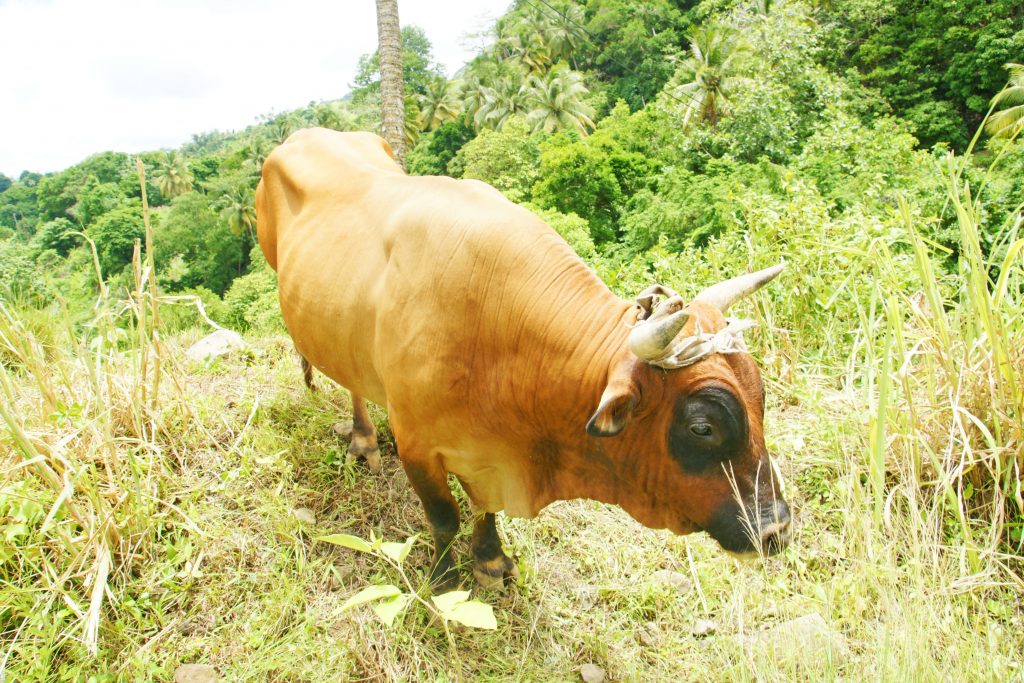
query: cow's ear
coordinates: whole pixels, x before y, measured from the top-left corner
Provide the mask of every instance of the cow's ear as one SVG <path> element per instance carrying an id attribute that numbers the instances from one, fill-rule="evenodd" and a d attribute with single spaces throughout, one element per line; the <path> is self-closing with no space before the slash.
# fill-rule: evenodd
<path id="1" fill-rule="evenodd" d="M 605 390 L 601 398 L 600 404 L 586 426 L 586 431 L 590 436 L 599 437 L 610 437 L 619 434 L 630 420 L 639 401 L 639 395 L 635 387 L 627 383 L 611 383 Z"/>

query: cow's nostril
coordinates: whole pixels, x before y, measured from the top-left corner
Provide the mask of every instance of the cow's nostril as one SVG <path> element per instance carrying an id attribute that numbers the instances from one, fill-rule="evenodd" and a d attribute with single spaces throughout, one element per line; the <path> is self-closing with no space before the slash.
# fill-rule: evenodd
<path id="1" fill-rule="evenodd" d="M 765 553 L 769 555 L 778 553 L 785 548 L 788 543 L 789 534 L 784 531 L 769 533 L 768 535 L 762 537 L 762 547 Z"/>
<path id="2" fill-rule="evenodd" d="M 761 539 L 762 547 L 766 553 L 771 554 L 779 552 L 787 545 L 791 535 L 791 519 L 788 507 L 784 502 L 778 502 L 774 507 L 773 514 L 762 521 L 761 530 Z"/>

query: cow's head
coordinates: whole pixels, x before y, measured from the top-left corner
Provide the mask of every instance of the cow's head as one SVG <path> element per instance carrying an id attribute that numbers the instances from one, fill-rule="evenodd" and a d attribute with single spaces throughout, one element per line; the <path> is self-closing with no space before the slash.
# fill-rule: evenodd
<path id="1" fill-rule="evenodd" d="M 765 445 L 763 433 L 764 391 L 758 367 L 746 350 L 741 337 L 744 321 L 726 320 L 724 313 L 733 302 L 759 288 L 782 270 L 779 266 L 711 286 L 688 304 L 664 288 L 652 288 L 639 297 L 641 322 L 631 331 L 628 344 L 586 429 L 590 435 L 619 441 L 614 448 L 632 463 L 630 478 L 636 489 L 620 503 L 642 523 L 683 533 L 700 529 L 709 533 L 726 550 L 737 554 L 774 553 L 785 547 L 790 535 L 790 514 Z"/>

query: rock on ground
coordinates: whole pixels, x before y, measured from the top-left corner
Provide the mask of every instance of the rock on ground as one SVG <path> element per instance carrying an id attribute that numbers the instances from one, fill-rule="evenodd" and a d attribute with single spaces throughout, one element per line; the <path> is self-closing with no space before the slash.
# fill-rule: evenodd
<path id="1" fill-rule="evenodd" d="M 603 683 L 606 679 L 606 673 L 604 669 L 592 663 L 586 663 L 581 666 L 579 672 L 584 683 Z"/>
<path id="2" fill-rule="evenodd" d="M 706 619 L 698 619 L 694 624 L 691 632 L 696 637 L 705 637 L 714 634 L 716 630 L 716 626 L 713 621 Z"/>
<path id="3" fill-rule="evenodd" d="M 693 586 L 691 579 L 679 572 L 666 569 L 655 571 L 650 579 L 653 584 L 664 585 L 680 592 L 688 592 L 692 590 Z"/>
<path id="4" fill-rule="evenodd" d="M 293 509 L 292 513 L 295 518 L 304 523 L 310 525 L 315 525 L 316 521 L 315 513 L 310 508 L 304 507 Z"/>
<path id="5" fill-rule="evenodd" d="M 849 656 L 849 649 L 844 636 L 828 626 L 820 614 L 812 613 L 795 619 L 781 623 L 765 631 L 738 637 L 740 643 L 746 651 L 756 658 L 766 657 L 782 664 L 812 663 L 824 661 L 830 656 L 835 660 L 841 660 Z"/>
<path id="6" fill-rule="evenodd" d="M 225 329 L 220 329 L 204 337 L 192 345 L 186 352 L 186 356 L 192 360 L 203 361 L 225 355 L 233 351 L 248 349 L 248 345 L 237 332 Z"/>
<path id="7" fill-rule="evenodd" d="M 648 621 L 638 630 L 638 637 L 641 643 L 647 647 L 657 647 L 662 642 L 663 636 L 661 629 L 656 622 Z"/>
<path id="8" fill-rule="evenodd" d="M 219 680 L 217 672 L 213 666 L 202 664 L 183 664 L 176 669 L 173 676 L 173 683 L 215 683 Z"/>
<path id="9" fill-rule="evenodd" d="M 353 428 L 353 421 L 349 420 L 346 421 L 335 423 L 332 428 L 336 434 L 343 438 L 349 438 L 352 436 Z"/>

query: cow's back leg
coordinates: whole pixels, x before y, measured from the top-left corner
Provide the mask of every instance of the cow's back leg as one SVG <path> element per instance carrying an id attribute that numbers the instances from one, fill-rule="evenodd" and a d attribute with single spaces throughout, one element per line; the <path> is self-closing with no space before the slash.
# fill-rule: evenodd
<path id="1" fill-rule="evenodd" d="M 453 565 L 451 547 L 459 528 L 459 507 L 449 487 L 446 472 L 437 458 L 423 458 L 416 454 L 403 452 L 401 441 L 396 437 L 399 442 L 399 451 L 405 471 L 415 491 L 422 502 L 433 537 L 435 550 L 430 575 L 430 581 L 436 592 L 441 593 L 456 589 L 460 583 L 458 573 Z"/>
<path id="2" fill-rule="evenodd" d="M 313 368 L 309 361 L 305 357 L 300 354 L 300 362 L 303 374 L 305 384 L 310 391 L 316 391 L 316 387 L 313 380 Z"/>
<path id="3" fill-rule="evenodd" d="M 355 457 L 361 457 L 365 459 L 368 467 L 372 472 L 377 473 L 381 472 L 381 461 L 376 431 L 363 398 L 351 392 L 353 419 L 351 438 L 349 449 L 349 455 Z"/>
<path id="4" fill-rule="evenodd" d="M 506 578 L 518 578 L 519 574 L 517 564 L 504 553 L 496 528 L 495 513 L 485 513 L 476 520 L 471 544 L 473 559 L 473 575 L 480 584 L 485 587 L 502 586 Z"/>

